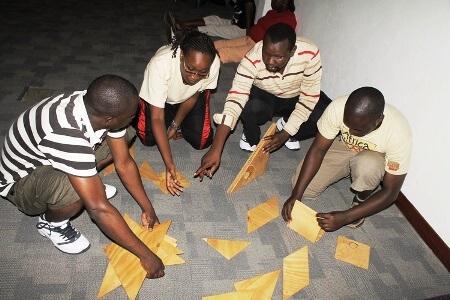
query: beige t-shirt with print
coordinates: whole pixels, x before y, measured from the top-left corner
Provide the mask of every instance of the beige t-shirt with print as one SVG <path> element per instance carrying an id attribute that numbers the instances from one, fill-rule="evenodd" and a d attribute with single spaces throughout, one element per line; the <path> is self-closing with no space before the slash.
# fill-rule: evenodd
<path id="1" fill-rule="evenodd" d="M 181 50 L 178 48 L 175 57 L 172 57 L 173 53 L 170 45 L 160 47 L 151 59 L 146 68 L 142 85 L 140 91 L 139 96 L 147 102 L 154 106 L 161 108 L 165 108 L 165 103 L 176 104 L 184 102 L 198 91 L 202 91 L 206 89 L 216 89 L 220 67 L 220 63 L 217 54 L 210 68 L 209 76 L 201 80 L 192 86 L 184 84 L 181 76 L 180 61 L 180 54 Z"/>
<path id="2" fill-rule="evenodd" d="M 408 122 L 404 116 L 392 105 L 386 104 L 384 111 L 384 118 L 381 125 L 377 129 L 362 137 L 358 137 L 350 134 L 349 129 L 343 122 L 345 104 L 349 95 L 334 100 L 327 108 L 317 123 L 319 132 L 327 139 L 333 139 L 341 132 L 341 141 L 352 151 L 359 152 L 365 150 L 370 150 L 385 154 L 385 171 L 394 175 L 401 175 L 407 173 L 410 162 L 412 147 L 412 133 Z"/>

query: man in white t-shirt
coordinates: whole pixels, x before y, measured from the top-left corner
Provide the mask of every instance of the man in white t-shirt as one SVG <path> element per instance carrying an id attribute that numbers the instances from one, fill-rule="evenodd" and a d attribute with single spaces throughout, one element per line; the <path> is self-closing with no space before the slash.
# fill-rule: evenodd
<path id="1" fill-rule="evenodd" d="M 176 169 L 168 140 L 177 138 L 180 132 L 184 139 L 196 149 L 204 149 L 212 143 L 213 131 L 210 120 L 209 102 L 210 90 L 216 89 L 220 66 L 220 62 L 212 41 L 206 34 L 193 31 L 191 32 L 181 32 L 171 45 L 161 47 L 151 59 L 146 68 L 139 96 L 141 100 L 135 126 L 137 135 L 143 144 L 149 146 L 157 145 L 166 166 L 166 182 L 168 190 L 172 195 L 179 195 L 183 188 L 176 178 Z"/>
<path id="2" fill-rule="evenodd" d="M 282 210 L 282 216 L 287 221 L 291 219 L 291 212 L 295 201 L 304 198 L 316 198 L 329 186 L 335 182 L 350 175 L 352 180 L 351 189 L 355 194 L 352 207 L 346 210 L 317 214 L 318 223 L 326 231 L 334 231 L 345 225 L 355 228 L 361 225 L 366 217 L 382 211 L 393 203 L 397 198 L 407 173 L 410 161 L 412 142 L 411 130 L 405 117 L 394 107 L 385 103 L 382 93 L 377 89 L 370 87 L 363 87 L 352 92 L 349 96 L 339 98 L 332 102 L 325 111 L 317 124 L 319 132 L 304 159 L 299 165 L 293 179 L 294 188 L 291 195 L 286 201 Z M 380 182 L 384 183 L 379 191 Z M 336 137 L 340 132 L 340 137 Z"/>

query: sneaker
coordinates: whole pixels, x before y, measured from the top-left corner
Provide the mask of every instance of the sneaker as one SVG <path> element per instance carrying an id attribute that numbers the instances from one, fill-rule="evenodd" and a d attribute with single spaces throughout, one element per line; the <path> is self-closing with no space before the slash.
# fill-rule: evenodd
<path id="1" fill-rule="evenodd" d="M 347 227 L 354 228 L 354 229 L 359 227 L 364 223 L 365 219 L 366 218 L 360 218 L 362 219 L 355 220 L 355 221 L 351 223 L 346 225 Z M 356 194 L 353 199 L 351 207 L 354 207 L 359 205 L 364 202 L 358 198 Z"/>
<path id="2" fill-rule="evenodd" d="M 300 148 L 300 142 L 296 139 L 292 137 L 291 137 L 285 142 L 285 146 L 289 149 L 295 151 L 299 150 Z M 286 123 L 282 117 L 278 119 L 278 120 L 276 123 L 277 129 L 278 131 L 282 131 Z"/>
<path id="3" fill-rule="evenodd" d="M 63 221 L 59 222 L 49 222 L 45 219 L 44 215 L 41 215 L 36 226 L 38 230 L 39 234 L 50 239 L 56 248 L 65 253 L 72 254 L 78 254 L 87 251 L 90 246 L 89 242 L 78 230 L 74 228 L 68 220 Z"/>
<path id="4" fill-rule="evenodd" d="M 245 134 L 242 134 L 242 136 L 239 143 L 240 148 L 245 151 L 254 152 L 256 149 L 256 145 L 251 146 L 246 140 Z"/>
<path id="5" fill-rule="evenodd" d="M 113 197 L 117 194 L 117 190 L 114 186 L 106 184 L 104 184 L 105 191 L 106 197 L 107 199 L 111 199 Z"/>

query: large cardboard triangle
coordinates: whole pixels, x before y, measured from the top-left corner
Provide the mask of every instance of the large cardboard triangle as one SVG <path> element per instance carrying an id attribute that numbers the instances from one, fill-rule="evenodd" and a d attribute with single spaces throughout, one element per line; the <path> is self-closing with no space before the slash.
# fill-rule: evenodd
<path id="1" fill-rule="evenodd" d="M 109 262 L 102 282 L 101 286 L 97 295 L 97 299 L 103 298 L 105 295 L 117 288 L 121 285 L 121 283 L 114 270 L 111 264 Z"/>
<path id="2" fill-rule="evenodd" d="M 276 218 L 280 215 L 278 204 L 278 197 L 272 197 L 272 198 L 249 210 L 247 214 L 247 224 L 248 234 L 254 231 Z"/>
<path id="3" fill-rule="evenodd" d="M 144 161 L 139 168 L 140 176 L 150 181 L 157 187 L 165 194 L 169 194 L 169 191 L 167 190 L 166 181 L 166 173 L 164 172 L 157 173 L 150 165 L 147 161 Z M 176 172 L 178 181 L 179 181 L 184 188 L 186 188 L 190 186 L 190 181 L 180 172 L 178 171 Z"/>
<path id="4" fill-rule="evenodd" d="M 103 176 L 107 176 L 115 172 L 115 167 L 113 162 L 103 169 L 102 174 Z M 130 154 L 135 161 L 136 154 L 136 151 L 134 145 L 129 149 Z"/>
<path id="5" fill-rule="evenodd" d="M 203 238 L 203 240 L 207 243 L 226 258 L 229 260 L 239 253 L 240 252 L 244 250 L 250 243 L 249 241 L 237 240 L 227 240 L 217 239 Z"/>
<path id="6" fill-rule="evenodd" d="M 365 244 L 348 238 L 344 236 L 338 236 L 337 241 L 335 256 L 336 259 L 349 263 L 361 268 L 368 269 L 370 256 L 370 246 Z"/>
<path id="7" fill-rule="evenodd" d="M 316 216 L 316 212 L 301 202 L 296 200 L 294 206 L 291 212 L 291 220 L 287 226 L 298 233 L 311 242 L 315 243 L 317 241 L 323 236 L 324 232 L 318 224 Z"/>
<path id="8" fill-rule="evenodd" d="M 264 153 L 263 148 L 266 143 L 263 138 L 274 134 L 276 130 L 276 124 L 272 123 L 258 144 L 254 152 L 250 156 L 233 181 L 227 190 L 227 193 L 231 193 L 248 184 L 253 181 L 258 177 L 264 174 L 266 170 L 269 159 L 269 153 Z"/>
<path id="9" fill-rule="evenodd" d="M 273 293 L 275 289 L 278 278 L 281 271 L 277 269 L 277 271 L 270 272 L 265 274 L 256 276 L 242 281 L 237 282 L 234 284 L 236 291 L 254 291 L 252 299 L 264 300 L 268 300 L 272 298 Z"/>
<path id="10" fill-rule="evenodd" d="M 146 272 L 143 268 L 138 258 L 134 255 L 116 244 L 111 244 L 105 247 L 105 252 L 110 262 L 107 269 L 104 280 L 99 293 L 99 297 L 104 295 L 117 287 L 117 279 L 118 279 L 125 290 L 129 299 L 135 299 L 146 276 Z M 130 228 L 142 241 L 145 244 L 155 253 L 157 252 L 159 246 L 163 240 L 171 222 L 167 221 L 155 226 L 152 230 L 146 230 L 127 215 L 125 215 L 124 218 Z M 111 266 L 117 278 L 113 276 L 111 270 L 107 271 Z"/>
<path id="11" fill-rule="evenodd" d="M 202 300 L 251 300 L 252 298 L 253 292 L 251 291 L 239 291 L 237 292 L 233 292 L 217 295 L 202 297 Z"/>
<path id="12" fill-rule="evenodd" d="M 287 256 L 283 260 L 283 300 L 288 299 L 302 289 L 309 285 L 309 267 L 308 248 L 309 247 L 305 246 L 298 250 Z"/>

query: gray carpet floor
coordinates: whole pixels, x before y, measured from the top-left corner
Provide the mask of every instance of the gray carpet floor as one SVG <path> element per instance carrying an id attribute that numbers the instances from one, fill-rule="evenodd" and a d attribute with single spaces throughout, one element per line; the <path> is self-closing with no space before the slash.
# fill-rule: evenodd
<path id="1" fill-rule="evenodd" d="M 361 228 L 354 230 L 346 228 L 325 235 L 319 242 L 312 244 L 289 229 L 280 217 L 250 235 L 246 233 L 247 210 L 273 196 L 279 197 L 281 205 L 290 193 L 290 178 L 298 162 L 304 155 L 311 141 L 302 142 L 302 149 L 296 153 L 282 148 L 272 155 L 267 172 L 254 183 L 231 195 L 226 194 L 226 189 L 249 155 L 238 149 L 238 141 L 242 130 L 239 126 L 226 145 L 221 167 L 213 179 L 199 183 L 192 179 L 192 185 L 179 198 L 163 195 L 149 182 L 145 182 L 145 188 L 150 195 L 160 219 L 169 219 L 173 222 L 168 234 L 176 238 L 187 262 L 183 265 L 167 267 L 165 278 L 145 281 L 139 295 L 139 299 L 198 299 L 203 296 L 231 292 L 236 281 L 282 268 L 282 258 L 305 245 L 309 246 L 310 285 L 292 298 L 301 299 L 421 299 L 450 294 L 450 275 L 422 241 L 395 206 L 367 219 Z M 75 1 L 71 0 L 13 1 L 0 2 L 0 137 L 4 136 L 13 120 L 28 104 L 17 101 L 28 86 L 64 91 L 85 89 L 93 78 L 106 73 L 119 74 L 129 79 L 139 88 L 142 80 L 143 72 L 148 60 L 164 41 L 163 13 L 170 5 L 176 15 L 185 18 L 215 13 L 228 16 L 228 8 L 208 2 L 197 10 L 193 1 L 176 2 L 151 0 L 119 1 Z M 72 222 L 86 235 L 92 244 L 88 252 L 76 256 L 64 255 L 38 234 L 35 227 L 36 219 L 24 215 L 8 202 L 0 200 L 0 299 L 95 299 L 108 263 L 102 249 L 109 241 L 84 212 Z M 369 269 L 364 270 L 334 259 L 335 244 L 338 234 L 366 243 L 372 247 Z M 319 200 L 305 203 L 319 211 L 346 209 L 350 204 L 352 194 L 348 191 L 349 181 L 343 180 L 328 188 Z M 171 143 L 177 167 L 187 176 L 192 175 L 205 151 L 194 151 L 183 139 Z M 200 239 L 204 237 L 250 240 L 250 246 L 230 261 L 226 260 Z M 140 210 L 122 186 L 116 174 L 103 178 L 106 183 L 114 184 L 120 193 L 110 201 L 121 211 L 138 220 Z M 230 87 L 236 65 L 222 66 L 218 90 L 213 99 L 213 112 L 220 111 L 227 91 Z M 138 142 L 136 146 L 138 163 L 147 160 L 156 170 L 163 170 L 163 164 L 157 149 L 144 147 Z M 108 295 L 106 299 L 126 299 L 124 291 L 119 288 Z M 282 281 L 280 276 L 272 299 L 282 299 Z"/>

